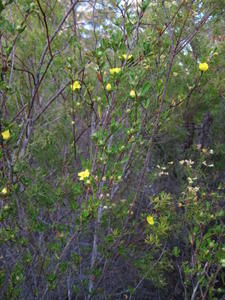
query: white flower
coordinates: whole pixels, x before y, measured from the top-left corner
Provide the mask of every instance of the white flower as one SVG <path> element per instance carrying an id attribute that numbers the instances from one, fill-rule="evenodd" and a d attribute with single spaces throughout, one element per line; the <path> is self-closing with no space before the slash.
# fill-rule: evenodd
<path id="1" fill-rule="evenodd" d="M 223 267 L 225 267 L 225 259 L 221 259 L 220 262 Z"/>
<path id="2" fill-rule="evenodd" d="M 190 184 L 194 183 L 193 182 L 192 178 L 188 177 L 187 179 Z"/>
<path id="3" fill-rule="evenodd" d="M 185 160 L 186 163 L 190 168 L 192 164 L 193 166 L 194 162 L 194 160 L 193 162 L 190 158 L 190 160 Z"/>
<path id="4" fill-rule="evenodd" d="M 195 193 L 199 191 L 199 187 L 193 187 L 189 186 L 188 189 L 189 192 L 191 192 Z"/>
<path id="5" fill-rule="evenodd" d="M 212 164 L 208 165 L 208 167 L 214 167 L 214 166 L 213 162 Z"/>
<path id="6" fill-rule="evenodd" d="M 212 154 L 214 154 L 214 150 L 212 149 L 210 149 L 209 153 Z"/>

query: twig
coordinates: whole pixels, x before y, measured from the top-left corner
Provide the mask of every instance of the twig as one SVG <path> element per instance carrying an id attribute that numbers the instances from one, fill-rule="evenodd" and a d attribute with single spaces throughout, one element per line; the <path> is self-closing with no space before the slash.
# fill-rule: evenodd
<path id="1" fill-rule="evenodd" d="M 50 55 L 50 57 L 54 56 L 52 54 L 51 46 L 50 45 L 49 32 L 47 22 L 46 16 L 44 11 L 43 10 L 43 9 L 39 1 L 40 0 L 36 0 L 38 4 L 39 7 L 44 19 L 44 22 L 46 30 L 46 35 L 48 47 Z"/>

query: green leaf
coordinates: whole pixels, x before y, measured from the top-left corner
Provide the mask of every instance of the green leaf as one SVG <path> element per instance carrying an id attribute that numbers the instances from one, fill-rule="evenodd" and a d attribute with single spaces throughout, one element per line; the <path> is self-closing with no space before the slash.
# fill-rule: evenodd
<path id="1" fill-rule="evenodd" d="M 145 11 L 149 5 L 150 4 L 150 0 L 144 0 L 142 3 L 142 11 L 145 12 Z"/>
<path id="2" fill-rule="evenodd" d="M 4 9 L 5 8 L 2 2 L 2 0 L 0 0 L 0 14 Z"/>
<path id="3" fill-rule="evenodd" d="M 173 255 L 176 257 L 178 257 L 180 253 L 180 251 L 178 247 L 176 245 L 173 249 Z"/>
<path id="4" fill-rule="evenodd" d="M 151 86 L 151 83 L 150 82 L 146 82 L 143 86 L 141 92 L 141 96 L 145 96 L 145 95 L 149 90 Z"/>

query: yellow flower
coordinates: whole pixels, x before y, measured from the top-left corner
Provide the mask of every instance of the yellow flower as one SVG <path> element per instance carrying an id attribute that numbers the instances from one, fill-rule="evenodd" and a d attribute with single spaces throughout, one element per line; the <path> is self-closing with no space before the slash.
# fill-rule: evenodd
<path id="1" fill-rule="evenodd" d="M 129 60 L 133 58 L 133 55 L 132 54 L 128 55 L 128 59 L 127 56 L 127 54 L 123 54 L 122 57 L 125 61 L 127 57 L 128 61 Z"/>
<path id="2" fill-rule="evenodd" d="M 8 192 L 6 187 L 4 187 L 1 191 L 1 193 L 2 195 L 6 195 Z"/>
<path id="3" fill-rule="evenodd" d="M 111 75 L 112 75 L 116 74 L 114 73 L 119 74 L 121 70 L 121 68 L 117 68 L 119 67 L 115 68 L 111 68 L 109 71 Z"/>
<path id="4" fill-rule="evenodd" d="M 3 138 L 3 140 L 7 140 L 6 141 L 10 139 L 10 131 L 9 130 L 5 130 L 5 131 L 1 133 L 1 134 Z"/>
<path id="5" fill-rule="evenodd" d="M 130 97 L 134 98 L 136 94 L 134 90 L 131 90 L 130 93 Z"/>
<path id="6" fill-rule="evenodd" d="M 109 82 L 106 86 L 106 90 L 109 91 L 111 91 L 112 88 L 110 83 Z"/>
<path id="7" fill-rule="evenodd" d="M 203 148 L 202 149 L 202 153 L 205 153 L 203 154 L 207 153 L 207 149 Z"/>
<path id="8" fill-rule="evenodd" d="M 79 82 L 80 81 L 75 81 L 71 86 L 71 87 L 73 91 L 76 90 L 80 90 L 81 86 Z"/>
<path id="9" fill-rule="evenodd" d="M 154 225 L 154 220 L 153 216 L 148 215 L 147 217 L 147 221 L 150 225 Z"/>
<path id="10" fill-rule="evenodd" d="M 208 69 L 208 64 L 206 63 L 200 63 L 199 66 L 199 70 L 203 72 L 207 71 Z"/>
<path id="11" fill-rule="evenodd" d="M 85 169 L 87 170 L 78 173 L 79 179 L 81 181 L 85 180 L 84 179 L 89 177 L 90 175 L 90 173 L 88 169 Z"/>

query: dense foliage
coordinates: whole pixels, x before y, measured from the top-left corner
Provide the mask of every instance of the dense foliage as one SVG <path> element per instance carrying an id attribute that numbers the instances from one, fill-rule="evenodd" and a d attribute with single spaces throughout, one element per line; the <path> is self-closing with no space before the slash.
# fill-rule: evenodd
<path id="1" fill-rule="evenodd" d="M 0 299 L 186 299 L 223 299 L 225 255 L 224 240 L 225 143 L 224 19 L 224 0 L 142 0 L 137 1 L 99 0 L 82 1 L 76 0 L 0 0 L 0 194 L 1 246 Z"/>

